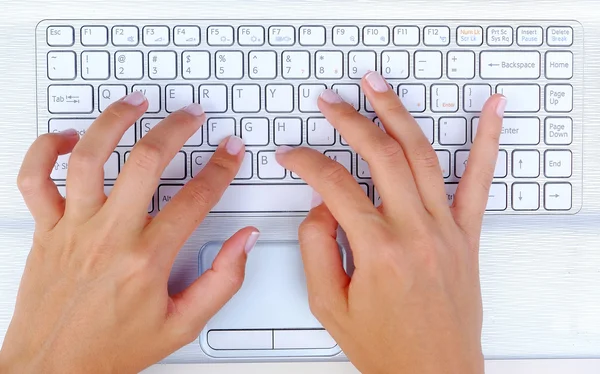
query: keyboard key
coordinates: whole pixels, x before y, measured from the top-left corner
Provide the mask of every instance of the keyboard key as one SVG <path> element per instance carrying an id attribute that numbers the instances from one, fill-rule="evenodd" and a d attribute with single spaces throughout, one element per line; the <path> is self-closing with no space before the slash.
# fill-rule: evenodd
<path id="1" fill-rule="evenodd" d="M 464 97 L 463 110 L 466 112 L 481 112 L 486 101 L 491 97 L 492 89 L 490 85 L 486 84 L 466 84 L 463 89 L 463 99 Z"/>
<path id="2" fill-rule="evenodd" d="M 265 118 L 243 118 L 241 124 L 241 137 L 244 141 L 247 146 L 267 146 L 270 140 L 269 131 L 269 119 Z"/>
<path id="3" fill-rule="evenodd" d="M 307 79 L 310 75 L 310 53 L 306 51 L 292 51 L 290 52 L 283 52 L 282 57 L 283 61 L 282 72 L 282 76 L 286 79 Z"/>
<path id="4" fill-rule="evenodd" d="M 352 164 L 352 153 L 349 151 L 337 151 L 331 150 L 333 151 L 326 151 L 325 150 L 324 155 L 333 160 L 339 163 L 345 167 L 348 171 L 348 172 L 352 174 L 353 173 Z"/>
<path id="5" fill-rule="evenodd" d="M 535 51 L 483 51 L 480 55 L 480 76 L 484 79 L 536 79 L 540 77 L 540 61 L 541 57 L 539 52 Z"/>
<path id="6" fill-rule="evenodd" d="M 439 121 L 439 143 L 442 145 L 465 145 L 467 141 L 467 122 L 466 118 L 460 117 L 442 117 Z"/>
<path id="7" fill-rule="evenodd" d="M 104 51 L 88 51 L 86 52 L 82 52 L 81 57 L 81 73 L 83 79 L 92 80 L 105 80 L 110 78 L 110 56 L 108 52 Z"/>
<path id="8" fill-rule="evenodd" d="M 169 27 L 165 26 L 145 26 L 142 31 L 143 35 L 143 41 L 144 45 L 149 46 L 165 46 L 169 45 L 170 41 L 170 31 Z"/>
<path id="9" fill-rule="evenodd" d="M 451 84 L 442 84 L 438 85 L 431 85 L 431 110 L 435 112 L 454 112 L 458 111 L 458 102 L 459 90 L 457 85 Z"/>
<path id="10" fill-rule="evenodd" d="M 132 87 L 132 91 L 139 91 L 143 93 L 146 98 L 148 102 L 148 106 L 147 113 L 156 113 L 160 112 L 161 104 L 161 87 L 158 85 L 135 85 Z"/>
<path id="11" fill-rule="evenodd" d="M 254 84 L 239 84 L 232 87 L 232 99 L 233 111 L 237 113 L 255 113 L 260 111 L 261 101 L 261 86 Z"/>
<path id="12" fill-rule="evenodd" d="M 456 192 L 458 188 L 458 183 L 446 183 L 445 186 L 446 193 L 449 205 L 452 206 Z"/>
<path id="13" fill-rule="evenodd" d="M 272 51 L 254 51 L 249 53 L 249 74 L 250 78 L 255 79 L 275 79 L 277 76 L 277 56 L 276 52 Z"/>
<path id="14" fill-rule="evenodd" d="M 208 45 L 213 46 L 229 46 L 233 45 L 234 41 L 234 31 L 233 27 L 229 26 L 210 26 L 207 31 L 207 35 Z"/>
<path id="15" fill-rule="evenodd" d="M 382 52 L 381 59 L 381 73 L 385 78 L 390 79 L 407 79 L 410 73 L 409 62 L 410 57 L 408 52 L 404 51 L 392 51 L 388 52 Z"/>
<path id="16" fill-rule="evenodd" d="M 461 151 L 463 150 L 455 152 L 455 174 L 457 178 L 462 178 L 466 170 L 468 163 L 468 159 L 470 155 L 470 151 Z M 494 178 L 503 178 L 507 176 L 507 152 L 503 150 L 499 150 L 497 160 L 494 172 Z"/>
<path id="17" fill-rule="evenodd" d="M 67 119 L 61 118 L 62 119 L 53 118 L 49 120 L 48 132 L 53 133 L 60 132 L 71 128 L 76 130 L 79 134 L 81 138 L 96 119 L 93 118 L 83 119 L 75 119 L 71 118 Z M 135 142 L 135 126 L 128 128 L 119 142 L 117 146 L 133 146 Z"/>
<path id="18" fill-rule="evenodd" d="M 505 178 L 508 174 L 507 170 L 508 166 L 508 155 L 506 151 L 504 150 L 500 150 L 498 156 L 495 169 L 494 172 L 494 177 L 497 178 Z"/>
<path id="19" fill-rule="evenodd" d="M 438 51 L 419 51 L 414 53 L 415 65 L 415 78 L 420 79 L 440 79 L 442 76 L 442 59 L 443 61 L 442 53 Z"/>
<path id="20" fill-rule="evenodd" d="M 487 27 L 487 44 L 490 46 L 509 46 L 513 44 L 513 31 L 512 27 Z"/>
<path id="21" fill-rule="evenodd" d="M 200 32 L 200 28 L 197 26 L 176 26 L 173 31 L 174 39 L 174 44 L 178 46 L 199 46 L 201 39 Z"/>
<path id="22" fill-rule="evenodd" d="M 546 177 L 553 178 L 566 178 L 571 177 L 572 173 L 572 154 L 570 150 L 550 150 L 545 152 L 545 173 Z"/>
<path id="23" fill-rule="evenodd" d="M 363 44 L 366 46 L 387 46 L 389 43 L 389 28 L 386 26 L 365 26 L 363 29 Z"/>
<path id="24" fill-rule="evenodd" d="M 496 92 L 504 95 L 507 99 L 506 113 L 517 112 L 538 112 L 540 109 L 540 87 L 535 84 L 525 84 L 517 85 L 501 84 L 496 87 Z"/>
<path id="25" fill-rule="evenodd" d="M 84 46 L 106 46 L 108 43 L 108 28 L 104 26 L 83 26 L 81 29 L 81 44 Z"/>
<path id="26" fill-rule="evenodd" d="M 139 29 L 135 26 L 114 26 L 112 29 L 112 41 L 113 45 L 118 46 L 137 46 L 139 42 Z"/>
<path id="27" fill-rule="evenodd" d="M 566 211 L 572 209 L 572 187 L 570 183 L 546 183 L 544 189 L 544 193 L 545 209 L 552 211 L 555 210 L 559 211 L 562 210 Z"/>
<path id="28" fill-rule="evenodd" d="M 49 46 L 56 47 L 67 47 L 73 45 L 75 40 L 73 27 L 69 26 L 49 26 L 46 31 L 46 41 Z"/>
<path id="29" fill-rule="evenodd" d="M 540 173 L 540 156 L 539 151 L 535 150 L 517 150 L 512 153 L 513 166 L 512 164 L 513 176 L 517 178 L 535 178 L 539 177 Z"/>
<path id="30" fill-rule="evenodd" d="M 286 118 L 281 117 L 275 118 L 274 125 L 274 143 L 278 146 L 284 145 L 293 146 L 299 146 L 302 142 L 302 118 Z"/>
<path id="31" fill-rule="evenodd" d="M 365 179 L 369 179 L 371 178 L 371 174 L 369 166 L 367 162 L 359 155 L 357 155 L 357 174 L 358 178 Z"/>
<path id="32" fill-rule="evenodd" d="M 540 121 L 538 117 L 524 118 L 505 117 L 503 121 L 503 126 L 500 138 L 500 145 L 537 145 L 540 141 Z M 479 123 L 479 117 L 473 118 L 472 129 L 472 140 L 474 143 Z"/>
<path id="33" fill-rule="evenodd" d="M 330 349 L 338 345 L 327 331 L 323 329 L 318 330 L 275 330 L 273 333 L 273 345 L 274 349 Z"/>
<path id="34" fill-rule="evenodd" d="M 151 51 L 148 57 L 149 65 L 148 74 L 151 79 L 167 79 L 171 80 L 176 78 L 177 74 L 177 56 L 176 52 L 172 51 Z"/>
<path id="35" fill-rule="evenodd" d="M 112 103 L 119 100 L 124 97 L 127 93 L 127 87 L 124 85 L 101 85 L 98 90 L 99 104 L 99 111 L 102 112 Z"/>
<path id="36" fill-rule="evenodd" d="M 235 132 L 236 124 L 235 119 L 231 118 L 209 118 L 207 122 L 207 130 L 208 136 L 207 141 L 209 145 L 215 147 L 219 145 L 224 139 L 232 135 L 236 135 L 236 130 Z"/>
<path id="37" fill-rule="evenodd" d="M 299 30 L 299 37 L 300 45 L 305 46 L 321 46 L 325 45 L 325 39 L 326 31 L 325 27 L 321 26 L 302 26 Z"/>
<path id="38" fill-rule="evenodd" d="M 210 60 L 210 53 L 205 51 L 187 51 L 182 53 L 182 75 L 184 79 L 208 79 L 210 76 L 210 69 L 211 65 Z"/>
<path id="39" fill-rule="evenodd" d="M 223 113 L 227 111 L 227 86 L 222 84 L 205 84 L 199 86 L 198 97 L 199 102 L 203 108 L 206 113 Z"/>
<path id="40" fill-rule="evenodd" d="M 572 143 L 573 133 L 573 119 L 566 117 L 548 117 L 545 121 L 545 140 L 546 144 L 553 145 L 569 145 Z"/>
<path id="41" fill-rule="evenodd" d="M 314 146 L 323 146 L 334 145 L 335 141 L 335 134 L 336 132 L 333 126 L 324 118 L 308 118 L 307 137 L 307 141 L 309 145 Z"/>
<path id="42" fill-rule="evenodd" d="M 441 151 L 436 151 L 436 154 L 438 158 L 442 172 L 443 179 L 444 178 L 449 178 L 451 173 L 451 169 L 450 152 L 445 150 L 439 150 Z"/>
<path id="43" fill-rule="evenodd" d="M 463 27 L 458 27 L 457 32 L 457 44 L 460 46 L 481 46 L 483 43 L 483 31 L 482 27 L 478 26 L 461 26 Z"/>
<path id="44" fill-rule="evenodd" d="M 238 44 L 242 46 L 262 46 L 265 42 L 265 32 L 263 26 L 240 26 L 238 29 Z"/>
<path id="45" fill-rule="evenodd" d="M 546 78 L 551 79 L 571 79 L 573 76 L 573 56 L 572 52 L 556 52 L 552 51 L 546 53 L 546 66 L 545 70 Z"/>
<path id="46" fill-rule="evenodd" d="M 47 74 L 49 79 L 54 80 L 71 80 L 75 79 L 76 75 L 76 54 L 73 52 L 49 52 L 47 56 Z"/>
<path id="47" fill-rule="evenodd" d="M 140 133 L 142 137 L 146 135 L 150 131 L 159 123 L 165 118 L 142 118 L 140 125 Z M 201 146 L 203 141 L 202 132 L 202 128 L 201 128 L 189 138 L 184 145 L 186 147 L 196 147 Z"/>
<path id="48" fill-rule="evenodd" d="M 541 46 L 543 42 L 543 27 L 521 27 L 517 28 L 517 44 L 521 46 Z"/>
<path id="49" fill-rule="evenodd" d="M 399 46 L 415 46 L 419 45 L 420 41 L 420 31 L 419 27 L 415 26 L 396 26 L 393 31 L 394 35 L 394 45 Z"/>
<path id="50" fill-rule="evenodd" d="M 52 85 L 48 87 L 48 111 L 51 113 L 92 113 L 94 107 L 93 102 L 93 87 L 90 85 Z"/>
<path id="51" fill-rule="evenodd" d="M 370 71 L 376 71 L 376 59 L 377 57 L 375 51 L 350 51 L 349 54 L 349 70 L 348 74 L 350 78 L 356 79 L 360 79 Z"/>
<path id="52" fill-rule="evenodd" d="M 547 85 L 545 89 L 545 108 L 547 112 L 571 112 L 573 108 L 573 87 L 570 85 L 563 84 L 561 85 Z"/>
<path id="53" fill-rule="evenodd" d="M 358 45 L 359 41 L 359 28 L 355 26 L 335 26 L 333 29 L 333 44 L 337 46 L 354 46 Z"/>
<path id="54" fill-rule="evenodd" d="M 281 113 L 292 112 L 294 108 L 294 86 L 285 84 L 273 84 L 265 86 L 266 104 L 266 108 L 267 112 L 276 113 Z"/>
<path id="55" fill-rule="evenodd" d="M 507 209 L 507 188 L 506 184 L 502 183 L 493 183 L 490 189 L 489 196 L 486 208 L 487 211 L 502 211 Z"/>
<path id="56" fill-rule="evenodd" d="M 419 84 L 404 84 L 398 86 L 398 94 L 403 104 L 409 112 L 424 112 L 426 108 L 426 92 L 425 85 Z"/>
<path id="57" fill-rule="evenodd" d="M 332 86 L 332 90 L 341 96 L 344 101 L 352 105 L 356 110 L 360 110 L 360 89 L 359 85 L 355 84 L 336 84 Z"/>
<path id="58" fill-rule="evenodd" d="M 201 172 L 214 154 L 214 151 L 201 151 L 197 152 L 193 152 L 191 156 L 192 164 L 192 178 Z M 252 152 L 246 150 L 242 163 L 238 172 L 234 179 L 239 180 L 251 179 L 253 175 L 253 159 Z"/>
<path id="59" fill-rule="evenodd" d="M 340 51 L 318 51 L 315 55 L 315 76 L 319 79 L 341 79 L 343 76 L 343 53 Z"/>
<path id="60" fill-rule="evenodd" d="M 129 79 L 140 79 L 144 76 L 143 61 L 143 56 L 142 52 L 134 51 L 117 51 L 115 54 L 115 78 L 124 80 Z"/>
<path id="61" fill-rule="evenodd" d="M 535 183 L 514 183 L 512 186 L 512 206 L 514 210 L 519 211 L 535 211 L 539 209 L 540 205 L 540 188 L 539 184 Z"/>
<path id="62" fill-rule="evenodd" d="M 303 84 L 299 86 L 299 110 L 302 112 L 320 112 L 320 111 L 317 105 L 319 96 L 327 87 L 323 84 Z"/>
<path id="63" fill-rule="evenodd" d="M 67 176 L 69 162 L 71 154 L 59 155 L 50 176 L 54 180 L 66 180 Z M 104 165 L 104 180 L 115 180 L 119 173 L 119 154 L 114 151 Z"/>
<path id="64" fill-rule="evenodd" d="M 284 179 L 286 175 L 286 171 L 276 160 L 275 155 L 275 151 L 259 151 L 258 154 L 258 178 L 263 179 Z"/>
<path id="65" fill-rule="evenodd" d="M 571 46 L 573 43 L 573 29 L 570 27 L 549 27 L 547 30 L 547 44 L 550 46 L 563 46 L 561 47 Z"/>
<path id="66" fill-rule="evenodd" d="M 475 76 L 475 53 L 471 51 L 452 51 L 448 53 L 447 74 L 448 78 L 453 79 L 473 79 Z"/>
<path id="67" fill-rule="evenodd" d="M 269 44 L 273 46 L 291 46 L 295 44 L 295 28 L 292 26 L 271 26 L 269 29 Z"/>
<path id="68" fill-rule="evenodd" d="M 429 26 L 424 28 L 424 44 L 428 46 L 446 46 L 450 44 L 450 28 L 446 26 Z"/>
<path id="69" fill-rule="evenodd" d="M 239 79 L 243 78 L 244 74 L 244 56 L 242 52 L 236 51 L 220 51 L 215 54 L 216 64 L 216 77 L 219 79 Z"/>
<path id="70" fill-rule="evenodd" d="M 415 120 L 430 143 L 433 144 L 434 140 L 434 122 L 433 118 L 429 117 L 414 117 Z M 382 127 L 380 124 L 380 128 L 385 131 Z"/>
<path id="71" fill-rule="evenodd" d="M 186 156 L 185 152 L 178 152 L 166 167 L 162 174 L 161 179 L 166 180 L 181 180 L 186 178 Z"/>
<path id="72" fill-rule="evenodd" d="M 272 330 L 250 330 L 220 331 L 210 330 L 207 335 L 207 342 L 210 347 L 215 350 L 244 350 L 273 349 Z"/>
<path id="73" fill-rule="evenodd" d="M 183 108 L 189 105 L 194 102 L 194 89 L 192 85 L 180 84 L 174 84 L 172 85 L 167 85 L 165 90 L 166 94 L 166 111 L 170 113 L 174 112 Z"/>

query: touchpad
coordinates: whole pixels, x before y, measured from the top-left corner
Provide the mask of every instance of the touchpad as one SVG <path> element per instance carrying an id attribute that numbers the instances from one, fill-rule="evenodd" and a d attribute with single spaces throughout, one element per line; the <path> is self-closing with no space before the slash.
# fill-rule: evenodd
<path id="1" fill-rule="evenodd" d="M 340 352 L 337 345 L 314 316 L 309 309 L 306 283 L 300 250 L 298 242 L 259 242 L 248 257 L 245 280 L 239 292 L 209 321 L 200 338 L 202 348 L 210 355 L 220 357 L 274 356 L 289 355 L 295 356 L 316 355 L 332 355 Z M 202 274 L 210 268 L 221 247 L 222 242 L 210 242 L 203 247 L 199 255 L 199 267 Z M 346 255 L 340 247 L 340 255 L 345 265 Z"/>

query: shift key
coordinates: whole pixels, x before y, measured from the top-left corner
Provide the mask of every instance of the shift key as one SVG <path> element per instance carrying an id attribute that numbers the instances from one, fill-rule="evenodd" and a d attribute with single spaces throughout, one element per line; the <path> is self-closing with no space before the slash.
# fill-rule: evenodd
<path id="1" fill-rule="evenodd" d="M 48 87 L 48 111 L 51 113 L 93 113 L 93 89 L 91 85 L 52 85 Z"/>

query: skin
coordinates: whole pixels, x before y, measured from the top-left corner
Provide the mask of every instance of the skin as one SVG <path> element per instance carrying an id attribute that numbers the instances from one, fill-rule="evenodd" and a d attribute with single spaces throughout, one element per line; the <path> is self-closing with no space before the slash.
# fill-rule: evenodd
<path id="1" fill-rule="evenodd" d="M 181 111 L 171 114 L 136 144 L 108 199 L 103 193 L 103 165 L 125 131 L 147 110 L 147 101 L 135 106 L 121 100 L 107 109 L 81 138 L 72 133 L 42 135 L 35 141 L 24 160 L 17 184 L 37 224 L 19 292 L 15 312 L 0 354 L 0 373 L 136 373 L 196 339 L 206 322 L 238 291 L 243 281 L 246 256 L 259 232 L 253 227 L 242 228 L 226 242 L 212 268 L 178 295 L 168 295 L 167 280 L 178 251 L 222 195 L 241 165 L 245 148 L 234 138 L 225 139 L 204 169 L 153 219 L 145 212 L 164 169 L 186 141 L 204 122 L 205 116 Z M 486 104 L 466 172 L 460 183 L 453 206 L 449 208 L 437 156 L 422 132 L 393 91 L 377 92 L 370 84 L 371 77 L 362 81 L 363 89 L 385 127 L 384 132 L 344 102 L 329 103 L 319 98 L 319 108 L 349 144 L 368 162 L 383 205 L 376 209 L 344 167 L 309 148 L 279 148 L 276 159 L 286 168 L 295 172 L 315 189 L 314 206 L 298 231 L 307 278 L 311 310 L 362 373 L 483 373 L 481 342 L 482 311 L 479 278 L 478 251 L 481 226 L 498 151 L 503 97 L 494 95 Z M 343 270 L 335 242 L 338 225 L 347 232 L 357 269 L 350 279 Z M 62 198 L 49 176 L 58 155 L 72 152 L 67 179 L 67 200 Z"/>

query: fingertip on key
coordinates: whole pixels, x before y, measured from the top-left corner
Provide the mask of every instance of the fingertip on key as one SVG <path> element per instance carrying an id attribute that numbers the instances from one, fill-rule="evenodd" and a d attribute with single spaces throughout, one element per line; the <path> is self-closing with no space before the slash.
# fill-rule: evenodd
<path id="1" fill-rule="evenodd" d="M 146 100 L 146 98 L 142 92 L 138 91 L 134 91 L 122 98 L 122 101 L 130 105 L 135 106 L 139 106 L 143 104 Z"/>
<path id="2" fill-rule="evenodd" d="M 334 91 L 330 89 L 326 89 L 321 93 L 320 98 L 327 103 L 332 104 L 338 104 L 343 102 L 343 99 Z"/>
<path id="3" fill-rule="evenodd" d="M 234 156 L 239 154 L 242 150 L 244 147 L 244 141 L 240 138 L 236 136 L 230 136 L 225 145 L 226 150 L 229 154 Z"/>

